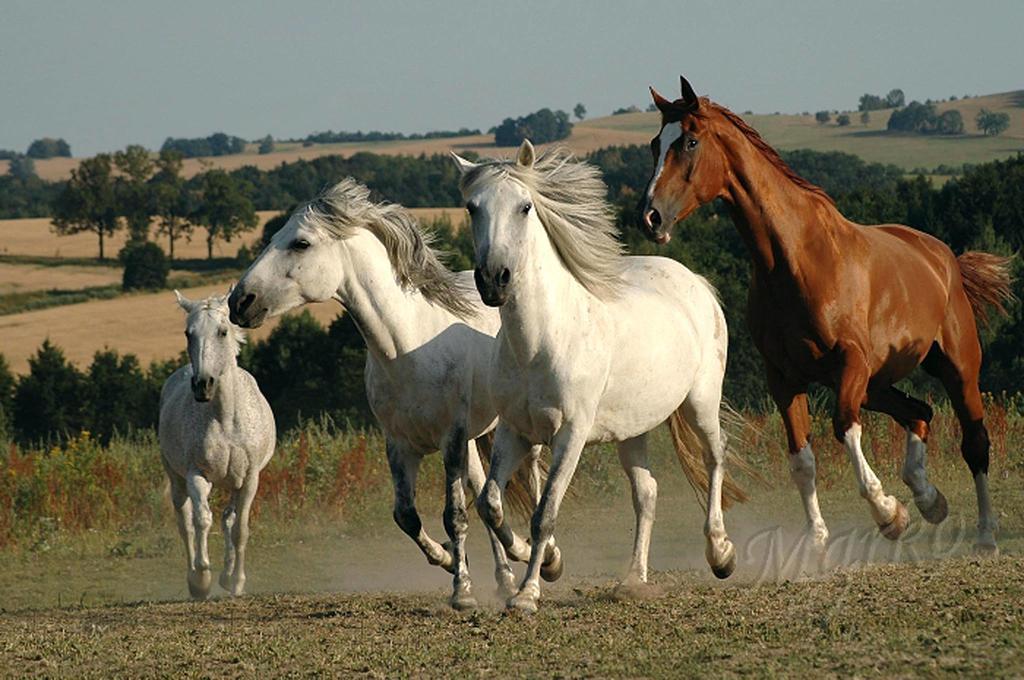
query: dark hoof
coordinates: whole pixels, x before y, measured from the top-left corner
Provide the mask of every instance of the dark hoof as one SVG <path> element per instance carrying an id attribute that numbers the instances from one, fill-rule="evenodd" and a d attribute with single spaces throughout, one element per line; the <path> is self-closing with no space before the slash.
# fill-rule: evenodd
<path id="1" fill-rule="evenodd" d="M 729 577 L 734 572 L 736 564 L 736 559 L 735 550 L 733 550 L 725 563 L 721 565 L 711 565 L 712 573 L 719 579 L 723 580 Z"/>
<path id="2" fill-rule="evenodd" d="M 559 547 L 553 548 L 553 556 L 549 562 L 542 564 L 540 571 L 541 576 L 545 581 L 550 582 L 556 581 L 562 576 L 563 570 L 563 562 Z"/>
<path id="3" fill-rule="evenodd" d="M 931 524 L 939 524 L 945 520 L 948 515 L 948 506 L 946 498 L 941 492 L 936 489 L 937 495 L 931 507 L 926 509 L 918 506 L 919 511 L 924 519 Z"/>
<path id="4" fill-rule="evenodd" d="M 880 531 L 884 537 L 890 540 L 897 540 L 905 531 L 909 522 L 909 515 L 904 505 L 897 500 L 896 513 L 892 520 L 886 524 L 879 526 Z"/>

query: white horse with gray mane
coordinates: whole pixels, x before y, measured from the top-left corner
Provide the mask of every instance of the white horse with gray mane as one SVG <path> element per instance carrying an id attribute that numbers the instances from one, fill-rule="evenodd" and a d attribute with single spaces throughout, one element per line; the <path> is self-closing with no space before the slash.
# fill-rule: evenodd
<path id="1" fill-rule="evenodd" d="M 538 577 L 559 508 L 586 443 L 619 441 L 619 457 L 631 480 L 636 523 L 633 557 L 626 584 L 644 584 L 647 579 L 647 556 L 658 488 L 647 465 L 646 433 L 668 420 L 679 459 L 691 483 L 707 492 L 706 556 L 715 574 L 725 579 L 735 567 L 735 550 L 726 533 L 722 511 L 723 483 L 729 496 L 742 500 L 742 491 L 726 477 L 723 464 L 725 448 L 718 418 L 727 349 L 726 323 L 714 290 L 707 281 L 673 260 L 661 257 L 623 257 L 598 171 L 558 148 L 537 159 L 530 141 L 523 142 L 516 161 L 470 162 L 454 154 L 475 239 L 476 285 L 485 304 L 500 307 L 501 327 L 490 370 L 489 385 L 500 416 L 489 477 L 476 505 L 487 523 L 500 534 L 503 522 L 502 493 L 511 472 L 536 444 L 550 444 L 553 458 L 543 495 L 533 516 L 531 556 L 525 579 L 508 606 L 535 612 L 540 593 Z"/>
<path id="2" fill-rule="evenodd" d="M 413 539 L 430 562 L 454 574 L 451 606 L 461 609 L 475 607 L 465 550 L 467 523 L 464 483 L 477 495 L 485 479 L 480 453 L 487 454 L 496 416 L 485 377 L 499 322 L 498 315 L 480 304 L 472 288 L 471 273 L 454 274 L 445 268 L 410 214 L 400 206 L 371 202 L 367 188 L 347 178 L 297 209 L 239 281 L 230 298 L 231 318 L 244 327 L 257 327 L 267 319 L 309 302 L 335 299 L 351 314 L 368 347 L 365 377 L 368 401 L 386 436 L 387 457 L 394 482 L 394 520 Z M 438 450 L 443 451 L 446 476 L 444 523 L 450 543 L 441 545 L 425 532 L 415 505 L 415 484 L 423 456 Z M 506 557 L 525 561 L 530 552 L 527 544 L 505 528 L 501 539 L 491 534 L 496 579 L 502 595 L 514 594 L 514 578 Z M 520 503 L 532 509 L 541 484 L 537 447 L 529 452 L 532 464 L 512 481 Z M 544 577 L 554 579 L 560 574 L 560 562 L 549 560 Z"/>
<path id="3" fill-rule="evenodd" d="M 226 296 L 214 296 L 193 302 L 175 291 L 178 303 L 187 314 L 186 334 L 190 364 L 175 371 L 165 382 L 160 397 L 159 437 L 162 461 L 170 482 L 172 501 L 188 561 L 188 587 L 193 598 L 206 599 L 212 586 L 207 538 L 213 521 L 208 499 L 213 486 L 230 491 L 230 501 L 222 515 L 225 548 L 224 567 L 218 583 L 233 595 L 242 595 L 246 579 L 245 560 L 251 506 L 257 491 L 260 471 L 266 466 L 275 450 L 275 417 L 252 376 L 237 365 L 237 355 L 244 338 L 242 331 L 230 323 Z"/>

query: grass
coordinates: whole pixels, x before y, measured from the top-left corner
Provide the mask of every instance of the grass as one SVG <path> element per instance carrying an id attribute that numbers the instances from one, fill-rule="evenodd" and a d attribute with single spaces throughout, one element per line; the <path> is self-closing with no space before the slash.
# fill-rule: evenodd
<path id="1" fill-rule="evenodd" d="M 514 673 L 521 676 L 685 676 L 699 673 L 773 675 L 1012 675 L 1024 668 L 1024 481 L 1018 450 L 1024 423 L 1015 403 L 989 406 L 994 500 L 1000 517 L 1002 558 L 981 561 L 969 555 L 975 514 L 971 482 L 957 451 L 958 441 L 949 409 L 939 407 L 930 450 L 930 475 L 950 500 L 951 516 L 940 528 L 923 527 L 913 507 L 911 530 L 899 544 L 879 538 L 839 447 L 829 441 L 827 418 L 815 417 L 821 501 L 833 535 L 830 566 L 822 571 L 797 558 L 803 516 L 788 477 L 778 415 L 752 416 L 741 453 L 765 473 L 773 488 L 752 487 L 753 500 L 728 512 L 725 522 L 741 556 L 736 574 L 726 582 L 714 581 L 703 562 L 702 516 L 672 458 L 664 432 L 652 441 L 652 467 L 659 480 L 659 507 L 652 548 L 653 585 L 642 599 L 621 599 L 614 586 L 628 559 L 633 524 L 628 487 L 609 446 L 587 449 L 556 530 L 566 561 L 566 576 L 545 588 L 540 612 L 533 617 L 506 614 L 491 595 L 490 560 L 478 520 L 471 521 L 469 550 L 480 611 L 456 615 L 444 605 L 450 577 L 430 566 L 390 519 L 390 483 L 379 434 L 342 432 L 322 422 L 288 433 L 261 480 L 249 556 L 249 597 L 187 603 L 182 555 L 151 433 L 117 441 L 105 450 L 84 436 L 61 448 L 37 452 L 10 450 L 0 469 L 0 508 L 20 502 L 20 513 L 1 517 L 9 529 L 0 557 L 0 666 L 23 676 L 329 674 L 384 676 Z M 866 420 L 868 453 L 887 490 L 909 504 L 909 493 L 898 480 L 903 434 L 879 416 Z M 437 455 L 425 460 L 417 498 L 427 532 L 439 539 L 443 472 Z M 219 531 L 215 528 L 210 548 L 216 570 L 220 563 Z"/>

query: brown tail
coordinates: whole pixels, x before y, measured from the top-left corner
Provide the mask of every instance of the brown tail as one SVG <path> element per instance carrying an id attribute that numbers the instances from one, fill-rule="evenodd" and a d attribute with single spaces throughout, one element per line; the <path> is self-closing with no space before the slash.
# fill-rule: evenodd
<path id="1" fill-rule="evenodd" d="M 709 480 L 703 456 L 703 446 L 697 435 L 683 416 L 678 408 L 668 419 L 672 441 L 685 476 L 693 489 L 701 506 L 706 509 L 706 500 L 709 489 Z M 723 482 L 722 499 L 722 508 L 726 509 L 736 502 L 745 502 L 750 498 L 745 490 L 726 472 Z M 749 467 L 731 455 L 730 457 L 742 467 Z"/>
<path id="2" fill-rule="evenodd" d="M 1012 257 L 1006 257 L 978 251 L 967 251 L 959 256 L 957 260 L 964 288 L 976 318 L 981 325 L 987 327 L 989 323 L 989 307 L 993 308 L 1000 314 L 1005 316 L 1007 312 L 1005 305 L 1016 299 L 1011 288 L 1011 267 Z"/>
<path id="3" fill-rule="evenodd" d="M 531 470 L 529 466 L 521 465 L 513 475 L 505 489 L 505 498 L 511 510 L 523 519 L 528 519 L 532 516 L 535 506 L 534 498 L 531 489 Z M 491 459 L 491 454 L 494 435 L 493 431 L 476 439 L 477 448 L 484 464 L 489 470 Z M 547 476 L 548 467 L 543 458 L 538 461 L 541 475 L 540 481 L 542 485 Z"/>

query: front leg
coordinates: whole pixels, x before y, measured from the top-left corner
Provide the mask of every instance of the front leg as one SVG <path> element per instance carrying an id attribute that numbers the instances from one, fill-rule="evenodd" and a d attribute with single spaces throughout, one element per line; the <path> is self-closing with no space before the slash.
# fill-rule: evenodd
<path id="1" fill-rule="evenodd" d="M 446 531 L 450 540 L 452 557 L 454 568 L 453 593 L 449 602 L 454 609 L 461 610 L 475 608 L 477 604 L 471 593 L 471 583 L 465 551 L 465 542 L 468 525 L 466 509 L 464 485 L 467 478 L 468 444 L 465 427 L 457 424 L 447 435 L 443 444 L 444 463 L 446 479 L 446 501 L 443 518 Z"/>
<path id="2" fill-rule="evenodd" d="M 571 422 L 565 425 L 556 433 L 552 445 L 552 463 L 542 497 L 534 513 L 531 525 L 532 551 L 526 573 L 518 594 L 509 601 L 508 606 L 527 612 L 536 612 L 540 593 L 539 583 L 541 568 L 546 556 L 546 548 L 554 533 L 554 528 L 559 508 L 576 469 L 589 431 L 589 423 L 585 426 Z"/>
<path id="3" fill-rule="evenodd" d="M 386 445 L 388 461 L 393 480 L 395 498 L 393 516 L 396 523 L 405 533 L 411 537 L 425 555 L 429 564 L 441 567 L 447 571 L 454 573 L 454 562 L 450 553 L 441 545 L 428 536 L 422 526 L 421 520 L 415 506 L 415 486 L 422 457 L 419 453 L 404 443 L 389 439 Z"/>
<path id="4" fill-rule="evenodd" d="M 476 505 L 478 513 L 484 522 L 498 538 L 504 548 L 510 556 L 526 554 L 529 550 L 524 541 L 515 535 L 506 521 L 503 504 L 503 494 L 509 480 L 530 452 L 532 447 L 528 441 L 512 430 L 503 422 L 499 422 L 495 434 L 491 457 L 491 467 L 482 491 L 477 498 Z"/>
<path id="5" fill-rule="evenodd" d="M 495 566 L 495 578 L 498 588 L 498 595 L 505 601 L 515 594 L 514 576 L 504 547 L 494 531 L 487 527 L 487 532 L 491 545 Z M 480 445 L 475 441 L 468 441 L 467 472 L 470 490 L 477 499 L 482 495 L 486 478 L 479 452 Z"/>

